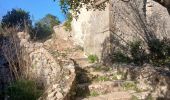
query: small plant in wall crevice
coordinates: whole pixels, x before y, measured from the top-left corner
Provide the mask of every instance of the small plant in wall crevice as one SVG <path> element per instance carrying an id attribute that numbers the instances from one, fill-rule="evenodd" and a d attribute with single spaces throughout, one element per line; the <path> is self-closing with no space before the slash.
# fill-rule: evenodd
<path id="1" fill-rule="evenodd" d="M 89 55 L 88 58 L 89 62 L 92 63 L 98 62 L 99 60 L 97 56 L 98 55 Z"/>

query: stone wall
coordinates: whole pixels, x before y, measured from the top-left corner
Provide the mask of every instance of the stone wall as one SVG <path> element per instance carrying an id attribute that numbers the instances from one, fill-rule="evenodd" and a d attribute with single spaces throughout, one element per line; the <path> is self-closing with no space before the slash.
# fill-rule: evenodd
<path id="1" fill-rule="evenodd" d="M 101 53 L 103 48 L 103 46 L 102 46 L 106 38 L 109 37 L 110 33 L 109 28 L 109 4 L 107 4 L 107 8 L 106 6 L 105 10 L 99 11 L 100 10 L 92 11 L 88 11 L 84 8 L 81 9 L 81 13 L 76 21 L 76 19 L 73 19 L 72 24 L 72 35 L 74 43 L 81 46 L 84 47 L 85 53 L 88 55 L 92 54 L 96 54 L 99 58 L 101 57 Z"/>

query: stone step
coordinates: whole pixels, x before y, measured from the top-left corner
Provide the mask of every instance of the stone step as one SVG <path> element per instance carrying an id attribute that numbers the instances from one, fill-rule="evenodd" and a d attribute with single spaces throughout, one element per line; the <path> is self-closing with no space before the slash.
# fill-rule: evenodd
<path id="1" fill-rule="evenodd" d="M 78 59 L 73 59 L 76 61 L 79 66 L 79 67 L 84 68 L 89 67 L 94 65 L 94 63 L 90 63 L 87 58 L 80 58 Z"/>
<path id="2" fill-rule="evenodd" d="M 106 82 L 91 83 L 78 84 L 77 87 L 76 92 L 77 90 L 77 96 L 84 96 L 84 94 L 87 95 L 103 94 L 119 91 L 123 91 L 123 88 L 121 87 L 122 81 L 104 81 Z M 80 91 L 82 92 L 79 92 Z"/>
<path id="3" fill-rule="evenodd" d="M 118 92 L 114 92 L 102 95 L 101 95 L 94 97 L 82 98 L 78 98 L 75 100 L 131 100 L 132 96 L 131 94 L 125 91 L 122 91 Z"/>

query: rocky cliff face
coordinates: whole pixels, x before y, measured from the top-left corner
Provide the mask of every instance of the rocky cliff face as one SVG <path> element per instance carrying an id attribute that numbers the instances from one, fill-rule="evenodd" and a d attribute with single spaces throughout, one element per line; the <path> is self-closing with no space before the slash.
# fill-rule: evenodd
<path id="1" fill-rule="evenodd" d="M 108 53 L 112 53 L 111 52 L 113 48 L 111 47 L 118 47 L 118 44 L 123 45 L 130 41 L 132 41 L 135 39 L 140 39 L 145 40 L 147 35 L 158 38 L 169 37 L 170 27 L 169 29 L 170 23 L 170 17 L 168 13 L 167 9 L 158 3 L 152 0 L 126 0 L 128 1 L 120 0 L 112 0 L 107 6 L 104 11 L 86 11 L 86 9 L 82 8 L 78 20 L 73 19 L 72 25 L 73 29 L 72 34 L 73 39 L 75 43 L 84 47 L 86 54 L 95 54 L 99 56 L 99 58 L 101 58 Z"/>
<path id="2" fill-rule="evenodd" d="M 158 38 L 167 37 L 169 38 L 170 36 L 170 16 L 167 9 L 163 6 L 156 2 L 152 0 L 148 0 L 146 6 L 146 13 L 148 22 L 152 27 L 153 25 L 153 29 L 155 33 L 158 37 Z"/>
<path id="3" fill-rule="evenodd" d="M 100 10 L 92 11 L 88 11 L 84 8 L 81 9 L 81 14 L 80 14 L 78 19 L 76 20 L 75 18 L 72 22 L 72 34 L 73 40 L 76 44 L 80 45 L 84 48 L 85 52 L 87 55 L 91 54 L 95 54 L 99 56 L 100 58 L 102 50 L 102 45 L 106 37 L 109 37 L 110 32 L 109 29 L 109 10 L 109 5 L 108 3 L 105 9 L 105 10 L 98 11 Z"/>

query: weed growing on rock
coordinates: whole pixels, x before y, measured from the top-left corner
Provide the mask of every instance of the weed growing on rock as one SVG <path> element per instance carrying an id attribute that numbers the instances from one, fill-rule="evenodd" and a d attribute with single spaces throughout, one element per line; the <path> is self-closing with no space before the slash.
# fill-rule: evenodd
<path id="1" fill-rule="evenodd" d="M 110 79 L 106 76 L 99 76 L 101 77 L 98 77 L 94 80 L 97 82 L 109 81 Z"/>
<path id="2" fill-rule="evenodd" d="M 126 90 L 137 90 L 137 86 L 135 82 L 127 81 L 128 82 L 124 82 L 122 85 L 122 87 Z"/>
<path id="3" fill-rule="evenodd" d="M 99 93 L 95 91 L 91 91 L 90 93 L 91 94 L 89 95 L 94 97 L 99 95 Z"/>
<path id="4" fill-rule="evenodd" d="M 88 59 L 90 63 L 94 63 L 98 61 L 99 60 L 97 56 L 98 55 L 90 55 L 89 54 Z"/>

